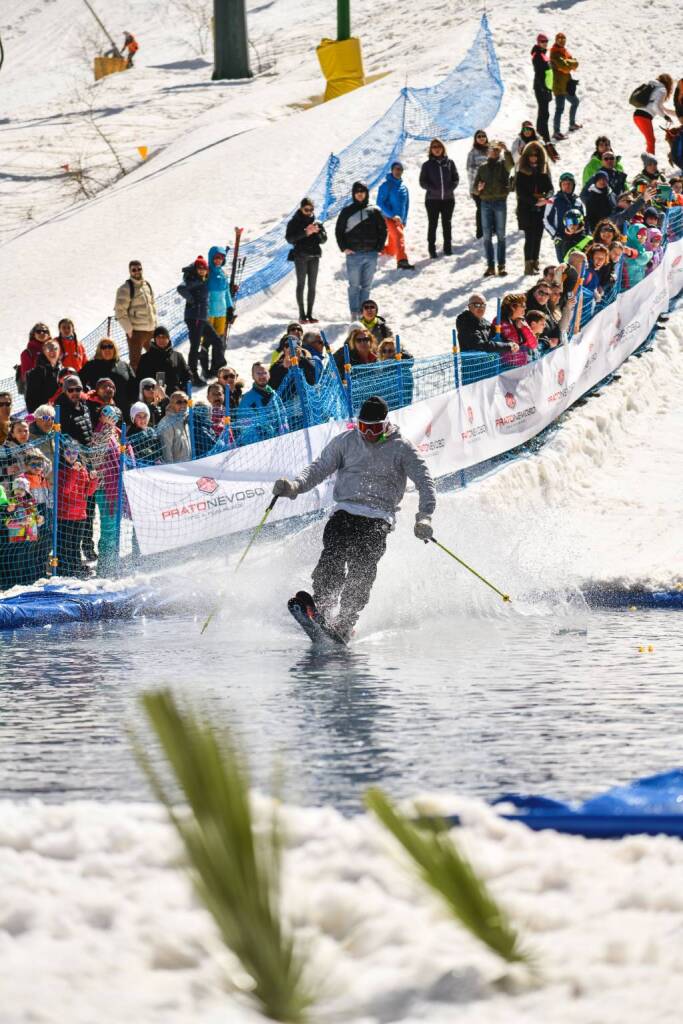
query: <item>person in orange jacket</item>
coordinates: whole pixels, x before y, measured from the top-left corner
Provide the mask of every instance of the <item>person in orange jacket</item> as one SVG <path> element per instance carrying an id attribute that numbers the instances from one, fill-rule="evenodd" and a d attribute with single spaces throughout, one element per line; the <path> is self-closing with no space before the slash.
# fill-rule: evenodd
<path id="1" fill-rule="evenodd" d="M 139 48 L 139 44 L 131 32 L 124 31 L 124 43 L 122 49 L 122 53 L 128 50 L 128 59 L 127 63 L 129 68 L 133 66 L 133 59 Z"/>

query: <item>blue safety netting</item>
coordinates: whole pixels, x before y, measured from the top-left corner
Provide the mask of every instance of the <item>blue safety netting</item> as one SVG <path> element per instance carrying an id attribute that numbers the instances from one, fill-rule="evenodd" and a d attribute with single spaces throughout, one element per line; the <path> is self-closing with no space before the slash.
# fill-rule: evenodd
<path id="1" fill-rule="evenodd" d="M 383 179 L 409 139 L 424 140 L 437 135 L 449 142 L 472 135 L 476 128 L 487 126 L 499 110 L 503 87 L 488 20 L 484 14 L 476 36 L 464 59 L 436 86 L 419 89 L 404 88 L 383 116 L 338 154 L 331 154 L 307 192 L 313 200 L 322 222 L 336 217 L 344 204 L 348 202 L 353 181 L 362 178 L 371 189 Z M 287 258 L 290 247 L 285 240 L 286 225 L 293 211 L 258 238 L 243 243 L 239 251 L 245 262 L 239 297 L 241 303 L 269 293 L 291 272 L 293 265 Z M 174 346 L 186 340 L 187 330 L 183 320 L 184 302 L 174 289 L 156 295 L 158 321 L 169 328 Z M 127 338 L 114 317 L 108 317 L 81 340 L 91 357 L 100 338 L 107 336 L 116 339 L 122 358 L 127 355 Z M 0 388 L 18 397 L 14 377 L 0 382 Z"/>

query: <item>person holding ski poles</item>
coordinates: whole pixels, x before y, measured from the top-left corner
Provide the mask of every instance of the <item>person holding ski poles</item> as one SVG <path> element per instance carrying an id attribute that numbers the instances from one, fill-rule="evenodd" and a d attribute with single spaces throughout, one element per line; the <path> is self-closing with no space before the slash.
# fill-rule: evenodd
<path id="1" fill-rule="evenodd" d="M 361 611 L 369 600 L 379 561 L 385 551 L 387 535 L 391 530 L 409 478 L 416 485 L 419 501 L 414 530 L 417 539 L 428 541 L 434 536 L 430 520 L 436 505 L 435 487 L 430 471 L 415 446 L 401 435 L 400 430 L 388 421 L 388 406 L 381 397 L 373 396 L 364 401 L 359 412 L 357 429 L 346 431 L 332 440 L 315 460 L 293 481 L 283 478 L 276 480 L 273 489 L 274 496 L 293 499 L 319 485 L 323 480 L 336 473 L 333 495 L 336 505 L 323 533 L 323 549 L 312 575 L 314 601 L 318 612 L 342 639 L 348 640 Z M 333 614 L 338 601 L 340 610 Z"/>

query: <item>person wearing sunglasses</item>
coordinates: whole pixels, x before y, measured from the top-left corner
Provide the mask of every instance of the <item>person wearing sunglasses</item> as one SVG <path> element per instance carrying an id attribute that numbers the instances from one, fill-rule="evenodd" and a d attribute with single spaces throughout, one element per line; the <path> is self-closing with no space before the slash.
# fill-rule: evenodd
<path id="1" fill-rule="evenodd" d="M 17 388 L 20 394 L 24 394 L 26 385 L 26 379 L 30 371 L 34 369 L 43 351 L 43 344 L 52 336 L 46 324 L 38 322 L 30 330 L 27 346 L 20 353 L 20 362 L 16 369 L 16 378 Z"/>
<path id="2" fill-rule="evenodd" d="M 468 300 L 467 308 L 460 313 L 456 319 L 456 330 L 457 338 L 461 351 L 468 351 L 498 353 L 505 351 L 513 352 L 518 350 L 518 344 L 509 342 L 491 333 L 491 323 L 485 316 L 487 303 L 485 297 L 479 293 L 473 293 Z"/>
<path id="3" fill-rule="evenodd" d="M 293 247 L 288 254 L 288 260 L 294 262 L 296 274 L 296 297 L 299 313 L 299 320 L 303 323 L 317 323 L 314 313 L 317 278 L 322 251 L 321 247 L 327 240 L 327 234 L 323 224 L 316 220 L 313 201 L 305 196 L 300 203 L 299 208 L 287 224 L 285 236 L 288 243 Z"/>
<path id="4" fill-rule="evenodd" d="M 379 253 L 384 249 L 387 237 L 386 222 L 379 208 L 369 203 L 369 191 L 366 184 L 357 180 L 352 187 L 352 202 L 342 208 L 335 225 L 335 234 L 339 248 L 346 256 L 346 267 L 348 282 L 348 301 L 352 320 L 357 320 L 363 303 L 369 296 L 376 271 Z"/>
<path id="5" fill-rule="evenodd" d="M 241 400 L 245 385 L 243 380 L 239 378 L 237 371 L 233 367 L 226 366 L 219 368 L 216 381 L 222 385 L 229 400 L 229 406 L 231 411 L 237 409 Z"/>
<path id="6" fill-rule="evenodd" d="M 94 390 L 97 386 L 97 382 L 104 377 L 111 380 L 115 388 L 116 404 L 120 409 L 125 420 L 128 416 L 131 403 L 138 398 L 138 386 L 132 366 L 126 361 L 120 357 L 118 347 L 113 339 L 105 337 L 98 342 L 93 358 L 86 363 L 80 376 L 85 387 L 90 390 Z"/>
<path id="7" fill-rule="evenodd" d="M 376 341 L 370 331 L 356 325 L 351 328 L 344 344 L 335 352 L 333 357 L 343 379 L 345 372 L 345 346 L 348 346 L 349 362 L 352 367 L 371 364 L 377 362 L 376 349 Z"/>
<path id="8" fill-rule="evenodd" d="M 593 183 L 596 174 L 601 171 L 607 174 L 611 188 L 618 197 L 626 188 L 627 176 L 620 157 L 613 152 L 609 147 L 600 153 L 599 157 L 593 156 L 584 169 L 583 176 L 583 187 L 587 186 Z"/>
<path id="9" fill-rule="evenodd" d="M 546 149 L 540 142 L 532 141 L 526 145 L 520 158 L 515 179 L 515 189 L 517 201 L 517 220 L 519 228 L 524 232 L 524 243 L 525 275 L 540 274 L 540 251 L 544 228 L 545 207 L 553 201 L 553 185 L 549 170 Z"/>
<path id="10" fill-rule="evenodd" d="M 487 161 L 489 141 L 487 134 L 484 130 L 477 130 L 474 135 L 472 147 L 467 155 L 466 168 L 470 195 L 475 204 L 476 212 L 476 239 L 482 238 L 481 215 L 481 200 L 474 186 L 478 168 Z"/>
<path id="11" fill-rule="evenodd" d="M 60 375 L 64 369 L 60 359 L 61 352 L 59 342 L 55 339 L 47 339 L 42 347 L 42 351 L 33 370 L 29 372 L 26 379 L 25 399 L 27 411 L 31 414 L 39 405 L 52 402 L 60 391 Z"/>
<path id="12" fill-rule="evenodd" d="M 151 426 L 156 427 L 162 418 L 168 405 L 168 399 L 164 386 L 157 382 L 154 378 L 148 377 L 143 377 L 139 383 L 138 402 L 143 402 L 147 407 Z M 129 414 L 129 419 L 132 424 L 132 405 Z"/>
<path id="13" fill-rule="evenodd" d="M 6 391 L 0 391 L 0 444 L 4 444 L 7 438 L 11 421 L 12 401 L 12 396 L 10 392 Z"/>
<path id="14" fill-rule="evenodd" d="M 189 418 L 189 403 L 188 396 L 182 391 L 176 391 L 171 394 L 166 412 L 157 428 L 157 432 L 162 450 L 164 463 L 175 463 L 189 461 L 191 457 L 191 447 L 188 424 Z"/>
<path id="15" fill-rule="evenodd" d="M 368 299 L 363 304 L 360 318 L 358 324 L 372 334 L 376 342 L 379 343 L 385 338 L 394 336 L 393 332 L 386 320 L 383 316 L 379 315 L 377 302 L 372 299 Z"/>
<path id="16" fill-rule="evenodd" d="M 433 138 L 430 144 L 427 160 L 422 164 L 419 181 L 420 186 L 425 190 L 425 203 L 428 220 L 428 248 L 430 258 L 436 258 L 436 235 L 439 219 L 441 219 L 443 238 L 443 255 L 452 255 L 452 217 L 455 203 L 454 192 L 459 183 L 459 177 L 454 161 L 449 158 L 444 143 L 438 138 Z"/>
<path id="17" fill-rule="evenodd" d="M 89 446 L 92 440 L 93 428 L 89 409 L 84 399 L 84 390 L 81 378 L 74 374 L 69 374 L 62 381 L 62 394 L 55 400 L 55 405 L 60 411 L 60 425 L 61 433 L 68 436 L 80 445 L 85 447 Z"/>
<path id="18" fill-rule="evenodd" d="M 133 370 L 137 371 L 142 349 L 147 350 L 150 346 L 157 320 L 157 312 L 154 294 L 151 284 L 144 278 L 143 268 L 140 260 L 130 260 L 129 265 L 129 277 L 117 290 L 115 301 L 115 317 L 125 332 L 128 340 L 129 361 Z"/>
<path id="19" fill-rule="evenodd" d="M 317 486 L 336 473 L 333 495 L 335 508 L 323 531 L 323 549 L 312 575 L 314 600 L 320 615 L 345 639 L 349 638 L 361 612 L 368 602 L 377 571 L 377 565 L 386 548 L 387 535 L 392 529 L 409 479 L 415 484 L 418 494 L 418 507 L 414 528 L 415 537 L 426 542 L 433 537 L 431 521 L 436 505 L 436 492 L 430 471 L 417 449 L 388 419 L 388 406 L 381 397 L 373 396 L 364 401 L 359 411 L 357 430 L 345 430 L 324 447 L 319 457 L 294 480 L 279 478 L 273 486 L 273 495 L 293 499 Z"/>
<path id="20" fill-rule="evenodd" d="M 553 342 L 552 347 L 560 340 L 560 328 L 551 305 L 552 296 L 550 283 L 541 278 L 526 294 L 526 310 L 540 312 L 546 317 L 546 326 L 544 333 Z"/>

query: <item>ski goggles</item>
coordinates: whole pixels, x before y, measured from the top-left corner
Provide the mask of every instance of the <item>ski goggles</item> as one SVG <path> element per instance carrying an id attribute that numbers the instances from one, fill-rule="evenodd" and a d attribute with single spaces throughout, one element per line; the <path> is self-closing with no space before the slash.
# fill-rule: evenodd
<path id="1" fill-rule="evenodd" d="M 387 421 L 369 423 L 359 420 L 358 425 L 359 430 L 367 440 L 378 441 L 383 439 L 387 428 Z"/>

